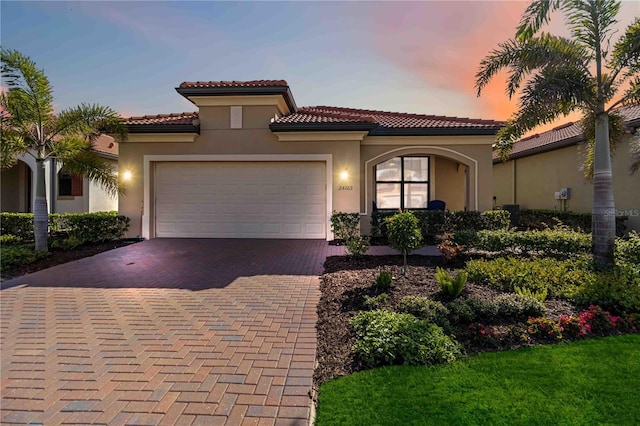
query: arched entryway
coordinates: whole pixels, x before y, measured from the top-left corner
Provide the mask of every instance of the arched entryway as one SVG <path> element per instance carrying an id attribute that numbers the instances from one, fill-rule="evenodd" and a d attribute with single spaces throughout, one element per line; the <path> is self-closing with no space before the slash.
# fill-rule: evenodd
<path id="1" fill-rule="evenodd" d="M 33 184 L 34 180 L 32 168 L 24 161 L 18 160 L 16 164 L 7 169 L 3 169 L 0 173 L 0 190 L 1 194 L 0 205 L 1 211 L 6 212 L 32 212 L 33 204 Z"/>

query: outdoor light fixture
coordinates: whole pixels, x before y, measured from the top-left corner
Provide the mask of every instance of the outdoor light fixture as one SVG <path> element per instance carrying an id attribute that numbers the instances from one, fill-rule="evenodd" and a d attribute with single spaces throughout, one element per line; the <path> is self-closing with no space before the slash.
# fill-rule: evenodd
<path id="1" fill-rule="evenodd" d="M 132 176 L 132 175 L 131 171 L 127 170 L 123 172 L 122 176 L 123 180 L 127 181 L 131 180 Z"/>
<path id="2" fill-rule="evenodd" d="M 348 179 L 349 177 L 349 172 L 347 170 L 343 170 L 340 174 L 340 177 L 343 181 Z"/>

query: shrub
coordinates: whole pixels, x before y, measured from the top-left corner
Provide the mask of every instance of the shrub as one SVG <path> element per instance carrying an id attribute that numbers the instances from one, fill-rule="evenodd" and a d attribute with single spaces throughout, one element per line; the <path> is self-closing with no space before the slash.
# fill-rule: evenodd
<path id="1" fill-rule="evenodd" d="M 496 296 L 493 301 L 496 306 L 497 315 L 506 318 L 514 318 L 540 316 L 544 314 L 545 310 L 545 306 L 543 302 L 532 297 L 524 295 L 510 293 L 507 293 Z"/>
<path id="2" fill-rule="evenodd" d="M 616 239 L 614 253 L 616 264 L 634 269 L 637 274 L 640 274 L 640 234 L 634 231 L 631 231 L 627 240 L 620 239 Z"/>
<path id="3" fill-rule="evenodd" d="M 445 233 L 442 237 L 440 244 L 437 245 L 437 247 L 443 257 L 445 263 L 449 263 L 453 261 L 461 254 L 463 247 L 453 241 L 453 234 L 449 233 Z"/>
<path id="4" fill-rule="evenodd" d="M 519 232 L 499 230 L 495 231 L 487 230 L 479 231 L 475 237 L 471 239 L 466 235 L 456 235 L 456 242 L 463 244 L 458 238 L 466 239 L 464 244 L 466 248 L 473 248 L 495 252 L 502 252 L 541 253 L 566 256 L 582 253 L 590 253 L 592 241 L 589 234 L 556 228 L 539 231 L 523 231 Z"/>
<path id="5" fill-rule="evenodd" d="M 390 271 L 386 270 L 381 270 L 376 278 L 375 285 L 378 290 L 385 290 L 390 288 L 392 283 L 392 274 Z"/>
<path id="6" fill-rule="evenodd" d="M 430 365 L 453 361 L 458 358 L 461 353 L 460 345 L 444 334 L 442 328 L 425 320 L 421 320 L 409 314 L 397 313 L 387 310 L 377 310 L 373 311 L 361 311 L 352 318 L 351 323 L 355 330 L 356 340 L 353 348 L 357 356 L 365 366 L 371 367 L 394 364 L 417 365 Z"/>
<path id="7" fill-rule="evenodd" d="M 346 241 L 347 247 L 347 254 L 353 257 L 361 257 L 365 255 L 368 250 L 370 246 L 370 241 L 369 237 L 363 236 L 358 235 L 358 236 L 350 238 Z"/>
<path id="8" fill-rule="evenodd" d="M 548 292 L 546 288 L 540 291 L 533 291 L 528 288 L 522 288 L 514 285 L 515 294 L 527 297 L 532 298 L 541 302 L 543 302 L 546 300 Z"/>
<path id="9" fill-rule="evenodd" d="M 125 216 L 118 215 L 117 212 L 98 212 L 94 213 L 68 214 L 49 214 L 49 233 L 66 237 L 74 237 L 84 242 L 99 242 L 120 239 L 128 229 L 130 220 Z M 29 241 L 33 239 L 33 213 L 0 213 L 1 235 L 12 234 Z"/>
<path id="10" fill-rule="evenodd" d="M 374 297 L 369 296 L 365 295 L 363 297 L 363 305 L 367 310 L 371 310 L 378 309 L 382 307 L 387 303 L 388 297 L 387 293 L 382 293 Z"/>
<path id="11" fill-rule="evenodd" d="M 65 239 L 55 239 L 51 241 L 50 246 L 53 249 L 57 249 L 65 251 L 71 250 L 84 244 L 85 242 L 81 240 L 74 236 L 71 236 Z"/>
<path id="12" fill-rule="evenodd" d="M 407 255 L 414 250 L 422 247 L 422 235 L 418 226 L 418 219 L 410 212 L 403 212 L 386 219 L 389 244 L 392 248 L 399 250 L 403 255 L 404 261 L 405 268 L 407 264 Z"/>
<path id="13" fill-rule="evenodd" d="M 469 275 L 469 280 L 480 283 L 484 283 L 493 287 L 506 291 L 513 292 L 516 286 L 520 288 L 540 293 L 546 290 L 556 296 L 567 298 L 573 297 L 579 287 L 595 280 L 596 274 L 592 270 L 590 263 L 583 259 L 575 259 L 563 261 L 548 258 L 530 259 L 521 259 L 508 257 L 489 260 L 481 259 L 468 261 L 465 269 Z"/>
<path id="14" fill-rule="evenodd" d="M 482 320 L 494 320 L 497 313 L 497 305 L 491 301 L 487 301 L 475 298 L 460 298 L 448 303 L 446 306 L 450 313 L 449 317 L 452 323 L 471 322 L 481 319 Z"/>
<path id="15" fill-rule="evenodd" d="M 526 324 L 526 333 L 523 337 L 534 337 L 550 341 L 556 341 L 562 339 L 563 336 L 559 325 L 553 320 L 543 317 L 539 317 L 537 318 L 529 318 Z"/>
<path id="16" fill-rule="evenodd" d="M 23 238 L 20 237 L 15 235 L 9 234 L 2 234 L 4 235 L 0 235 L 0 245 L 5 246 L 21 244 L 23 242 Z"/>
<path id="17" fill-rule="evenodd" d="M 581 306 L 598 305 L 616 312 L 640 312 L 640 277 L 633 269 L 622 267 L 617 267 L 612 270 L 601 272 L 594 275 L 594 279 L 585 281 L 583 285 L 579 287 L 571 299 L 577 304 Z"/>
<path id="18" fill-rule="evenodd" d="M 528 229 L 543 230 L 554 226 L 559 223 L 575 231 L 582 231 L 587 233 L 591 233 L 592 217 L 591 213 L 577 213 L 569 211 L 561 211 L 538 209 L 524 209 L 520 211 L 520 227 Z M 617 235 L 621 236 L 625 228 L 624 222 L 629 218 L 624 216 L 616 216 L 616 231 Z"/>
<path id="19" fill-rule="evenodd" d="M 508 230 L 510 223 L 510 212 L 506 210 L 490 210 L 482 213 L 483 229 L 490 230 Z"/>
<path id="20" fill-rule="evenodd" d="M 481 323 L 472 323 L 468 326 L 471 333 L 471 337 L 474 343 L 483 347 L 496 347 L 499 342 L 499 340 L 494 331 L 492 327 L 485 325 Z"/>
<path id="21" fill-rule="evenodd" d="M 338 212 L 334 211 L 330 218 L 331 228 L 334 234 L 335 239 L 341 240 L 345 242 L 352 238 L 360 236 L 360 213 L 354 213 Z"/>
<path id="22" fill-rule="evenodd" d="M 423 319 L 436 324 L 446 329 L 448 329 L 450 325 L 448 320 L 449 310 L 441 303 L 424 297 L 408 296 L 404 296 L 400 301 L 398 305 L 398 311 L 402 313 L 407 313 L 413 315 L 418 318 Z"/>
<path id="23" fill-rule="evenodd" d="M 439 267 L 436 268 L 435 277 L 439 284 L 442 291 L 444 293 L 453 299 L 457 298 L 461 293 L 467 280 L 468 275 L 466 271 L 462 270 L 457 272 L 455 278 L 454 278 L 445 270 Z"/>
<path id="24" fill-rule="evenodd" d="M 33 245 L 5 246 L 3 245 L 1 249 L 0 262 L 1 270 L 3 273 L 11 269 L 34 262 L 39 259 L 46 257 L 49 253 L 45 252 L 35 252 Z"/>

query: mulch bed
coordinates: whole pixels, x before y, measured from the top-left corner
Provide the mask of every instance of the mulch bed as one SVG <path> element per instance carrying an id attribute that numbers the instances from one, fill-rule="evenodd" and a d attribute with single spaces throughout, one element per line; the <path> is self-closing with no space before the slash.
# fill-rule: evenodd
<path id="1" fill-rule="evenodd" d="M 358 259 L 353 259 L 343 256 L 334 256 L 327 259 L 321 281 L 321 297 L 318 307 L 317 334 L 318 338 L 317 363 L 314 379 L 316 388 L 323 382 L 338 377 L 350 374 L 363 369 L 354 356 L 352 349 L 354 342 L 354 335 L 349 321 L 358 311 L 363 310 L 363 295 L 374 296 L 378 294 L 375 287 L 375 279 L 382 267 L 392 272 L 393 278 L 392 288 L 387 291 L 389 307 L 395 308 L 400 300 L 406 296 L 419 296 L 446 303 L 442 296 L 439 285 L 434 276 L 436 266 L 443 266 L 451 272 L 464 266 L 462 261 L 453 265 L 443 265 L 441 259 L 423 256 L 410 256 L 406 273 L 402 275 L 402 256 L 368 256 Z M 578 309 L 569 302 L 557 300 L 546 300 L 546 317 L 556 320 L 563 314 L 570 315 L 577 313 Z M 470 297 L 489 300 L 502 293 L 490 287 L 469 282 L 465 286 L 461 297 Z M 453 332 L 468 354 L 475 353 L 493 349 L 475 346 L 469 337 L 465 335 L 465 328 L 459 328 Z M 516 342 L 508 342 L 506 347 L 497 347 L 492 350 L 511 349 L 522 345 Z M 508 328 L 508 322 L 502 322 L 505 333 Z M 498 322 L 493 324 L 500 328 L 502 323 Z"/>
<path id="2" fill-rule="evenodd" d="M 86 244 L 67 251 L 57 250 L 50 250 L 49 255 L 32 263 L 3 271 L 2 276 L 2 281 L 7 280 L 55 266 L 61 264 L 92 256 L 106 251 L 136 243 L 138 239 L 125 239 L 113 241 L 90 244 Z"/>

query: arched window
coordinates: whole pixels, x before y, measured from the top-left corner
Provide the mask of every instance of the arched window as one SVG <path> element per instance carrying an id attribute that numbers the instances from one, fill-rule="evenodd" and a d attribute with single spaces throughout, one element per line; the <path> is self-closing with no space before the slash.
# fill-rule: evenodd
<path id="1" fill-rule="evenodd" d="M 58 196 L 83 196 L 83 181 L 82 177 L 70 173 L 63 169 L 61 169 L 58 174 Z"/>
<path id="2" fill-rule="evenodd" d="M 376 165 L 375 170 L 375 177 L 376 205 L 378 209 L 427 209 L 430 197 L 429 176 L 429 156 L 402 156 L 392 158 Z"/>

